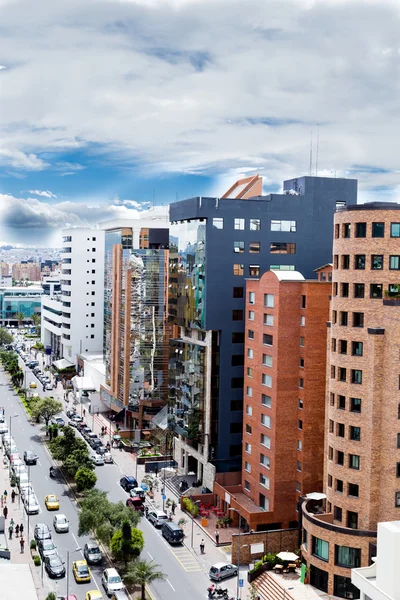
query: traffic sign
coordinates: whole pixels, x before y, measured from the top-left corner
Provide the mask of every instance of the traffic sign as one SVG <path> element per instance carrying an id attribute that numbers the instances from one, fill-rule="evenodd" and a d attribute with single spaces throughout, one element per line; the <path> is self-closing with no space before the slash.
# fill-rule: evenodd
<path id="1" fill-rule="evenodd" d="M 162 494 L 162 500 L 165 501 L 166 499 L 166 495 L 164 494 Z"/>
<path id="2" fill-rule="evenodd" d="M 244 587 L 244 579 L 239 579 L 239 587 L 242 588 Z"/>

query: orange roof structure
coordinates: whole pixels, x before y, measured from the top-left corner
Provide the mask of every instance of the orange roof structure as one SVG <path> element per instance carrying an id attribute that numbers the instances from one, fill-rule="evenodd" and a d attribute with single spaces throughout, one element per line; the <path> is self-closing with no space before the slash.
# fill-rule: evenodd
<path id="1" fill-rule="evenodd" d="M 259 175 L 256 175 L 241 179 L 235 182 L 221 198 L 247 199 L 253 197 L 262 195 L 262 179 Z"/>

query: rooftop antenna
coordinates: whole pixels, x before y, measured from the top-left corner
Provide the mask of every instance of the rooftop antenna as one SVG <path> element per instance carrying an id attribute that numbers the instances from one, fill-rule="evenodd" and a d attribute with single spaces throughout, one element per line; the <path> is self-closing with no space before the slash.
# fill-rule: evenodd
<path id="1" fill-rule="evenodd" d="M 318 176 L 318 169 L 319 151 L 319 125 L 318 123 L 317 134 L 317 142 L 316 159 L 316 176 Z"/>
<path id="2" fill-rule="evenodd" d="M 313 131 L 311 130 L 310 148 L 310 156 L 309 171 L 309 175 L 312 176 L 312 154 L 313 136 Z"/>

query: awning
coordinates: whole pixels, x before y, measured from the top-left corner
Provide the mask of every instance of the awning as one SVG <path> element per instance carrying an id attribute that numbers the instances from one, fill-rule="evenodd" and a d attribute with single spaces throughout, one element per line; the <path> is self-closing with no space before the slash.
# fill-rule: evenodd
<path id="1" fill-rule="evenodd" d="M 306 495 L 307 500 L 313 500 L 317 501 L 322 500 L 327 498 L 327 497 L 324 493 L 320 493 L 314 492 Z"/>
<path id="2" fill-rule="evenodd" d="M 74 363 L 72 363 L 68 360 L 64 358 L 59 360 L 53 361 L 52 365 L 58 370 L 60 371 L 68 368 L 75 367 Z"/>
<path id="3" fill-rule="evenodd" d="M 119 422 L 123 420 L 125 416 L 125 408 L 124 408 L 116 414 L 114 418 L 114 420 L 115 422 Z"/>
<path id="4" fill-rule="evenodd" d="M 75 390 L 82 391 L 96 391 L 96 389 L 91 378 L 89 377 L 84 377 L 74 376 L 71 380 L 73 386 Z"/>

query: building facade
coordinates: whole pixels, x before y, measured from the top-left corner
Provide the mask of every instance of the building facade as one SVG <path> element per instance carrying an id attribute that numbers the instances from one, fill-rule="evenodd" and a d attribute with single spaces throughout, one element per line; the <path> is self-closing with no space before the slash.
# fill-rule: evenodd
<path id="1" fill-rule="evenodd" d="M 326 500 L 319 502 L 305 500 L 303 504 L 303 536 L 302 554 L 310 569 L 310 583 L 322 590 L 340 597 L 359 598 L 359 592 L 351 584 L 351 568 L 367 567 L 376 553 L 377 522 L 400 519 L 400 365 L 400 204 L 371 203 L 357 206 L 349 206 L 334 215 L 334 246 L 333 291 L 328 334 L 324 488 Z"/>
<path id="2" fill-rule="evenodd" d="M 204 356 L 204 364 L 201 368 L 203 394 L 201 400 L 189 400 L 185 406 L 178 402 L 175 416 L 178 438 L 175 442 L 176 457 L 180 472 L 194 471 L 201 480 L 205 470 L 209 473 L 206 487 L 210 487 L 210 471 L 226 472 L 241 470 L 243 411 L 245 321 L 245 279 L 257 279 L 269 269 L 285 272 L 298 271 L 310 279 L 317 264 L 332 262 L 333 214 L 337 206 L 357 203 L 357 184 L 355 180 L 304 177 L 285 181 L 283 194 L 240 198 L 194 198 L 171 204 L 169 318 L 176 327 L 174 343 L 182 343 L 178 353 L 172 347 L 170 369 L 171 406 L 177 398 L 199 396 L 187 377 L 178 380 L 183 369 L 190 376 L 191 365 L 199 355 Z M 189 436 L 190 421 L 196 422 L 194 439 Z M 182 356 L 188 357 L 183 366 L 180 360 Z"/>
<path id="3" fill-rule="evenodd" d="M 25 316 L 24 320 L 30 320 L 34 314 L 40 314 L 41 310 L 41 299 L 43 292 L 42 288 L 33 286 L 25 287 L 13 287 L 0 288 L 0 316 L 2 325 L 18 325 L 16 317 L 17 313 L 21 313 Z"/>
<path id="4" fill-rule="evenodd" d="M 21 263 L 16 263 L 12 265 L 12 278 L 16 281 L 21 281 L 25 280 L 34 281 L 40 281 L 41 275 L 41 268 L 40 263 L 36 262 L 23 262 Z"/>

